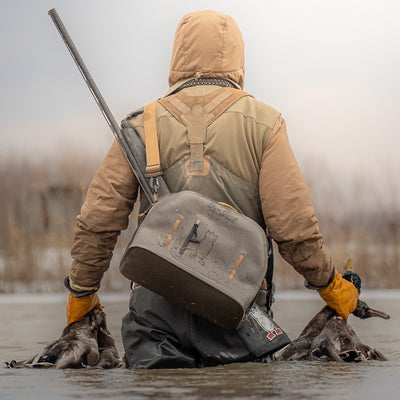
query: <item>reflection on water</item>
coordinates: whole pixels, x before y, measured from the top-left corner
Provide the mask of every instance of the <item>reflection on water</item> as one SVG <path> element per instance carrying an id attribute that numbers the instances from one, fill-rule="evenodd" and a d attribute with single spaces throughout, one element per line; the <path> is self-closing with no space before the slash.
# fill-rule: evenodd
<path id="1" fill-rule="evenodd" d="M 388 362 L 371 361 L 355 364 L 312 362 L 283 362 L 268 364 L 239 364 L 195 370 L 160 370 L 154 371 L 104 370 L 32 370 L 28 369 L 12 370 L 0 367 L 1 399 L 50 399 L 105 398 L 120 399 L 124 398 L 139 399 L 259 399 L 263 397 L 290 399 L 354 399 L 397 399 L 400 392 L 400 324 L 398 320 L 399 302 L 399 292 L 392 292 L 394 297 L 370 295 L 370 306 L 389 312 L 393 318 L 389 321 L 374 319 L 362 321 L 350 316 L 349 321 L 363 342 L 383 352 L 389 358 Z M 64 325 L 65 296 L 37 297 L 13 298 L 0 296 L 0 311 L 3 323 L 0 327 L 0 336 L 2 340 L 0 361 L 26 358 L 41 350 L 45 343 L 58 337 Z M 305 324 L 323 305 L 317 296 L 300 296 L 295 293 L 284 293 L 277 301 L 274 308 L 278 323 L 285 328 L 292 338 L 296 337 Z M 103 295 L 102 299 L 108 318 L 110 329 L 115 337 L 121 354 L 120 321 L 127 308 L 127 301 Z M 369 300 L 367 292 L 362 298 Z"/>

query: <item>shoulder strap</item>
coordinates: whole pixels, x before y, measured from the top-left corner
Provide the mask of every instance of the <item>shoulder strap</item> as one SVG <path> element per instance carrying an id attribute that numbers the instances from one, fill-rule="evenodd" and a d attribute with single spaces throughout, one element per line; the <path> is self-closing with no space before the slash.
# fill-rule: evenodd
<path id="1" fill-rule="evenodd" d="M 150 178 L 150 185 L 153 191 L 154 201 L 157 201 L 158 197 L 158 177 L 162 174 L 160 162 L 160 158 L 158 140 L 156 121 L 156 113 L 157 101 L 155 101 L 144 107 L 144 112 L 143 116 L 144 122 L 145 142 L 146 156 L 146 177 Z"/>
<path id="2" fill-rule="evenodd" d="M 158 141 L 156 122 L 156 113 L 157 101 L 155 101 L 144 107 L 144 113 L 143 117 L 144 121 L 145 143 L 146 151 L 146 176 L 150 176 L 161 173 L 160 159 Z"/>

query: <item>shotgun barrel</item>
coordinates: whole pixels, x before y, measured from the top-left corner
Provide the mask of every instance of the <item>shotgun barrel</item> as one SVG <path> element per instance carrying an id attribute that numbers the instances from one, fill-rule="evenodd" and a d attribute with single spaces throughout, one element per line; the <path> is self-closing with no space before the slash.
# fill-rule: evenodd
<path id="1" fill-rule="evenodd" d="M 78 68 L 81 74 L 94 98 L 120 146 L 132 169 L 143 191 L 151 204 L 154 203 L 153 191 L 150 186 L 144 172 L 146 163 L 145 147 L 140 137 L 134 129 L 126 124 L 122 129 L 131 129 L 129 136 L 131 146 L 128 145 L 126 137 L 121 130 L 86 66 L 61 19 L 55 9 L 51 9 L 48 13 L 53 21 L 56 27 Z M 163 195 L 169 193 L 168 187 L 162 177 L 158 177 L 159 185 L 158 194 Z"/>

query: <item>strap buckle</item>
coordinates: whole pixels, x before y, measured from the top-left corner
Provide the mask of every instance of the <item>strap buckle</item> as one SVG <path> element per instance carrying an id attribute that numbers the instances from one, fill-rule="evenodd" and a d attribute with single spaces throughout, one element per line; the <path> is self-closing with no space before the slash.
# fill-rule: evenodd
<path id="1" fill-rule="evenodd" d="M 151 190 L 153 194 L 153 198 L 155 202 L 158 200 L 158 191 L 160 187 L 161 186 L 158 178 L 162 175 L 162 171 L 161 171 L 156 174 L 152 174 L 150 175 L 146 174 L 149 180 L 149 185 Z"/>

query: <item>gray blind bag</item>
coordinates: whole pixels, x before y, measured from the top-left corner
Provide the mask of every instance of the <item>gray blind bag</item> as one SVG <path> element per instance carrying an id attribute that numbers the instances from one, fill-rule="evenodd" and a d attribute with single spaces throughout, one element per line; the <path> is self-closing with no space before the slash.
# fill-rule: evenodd
<path id="1" fill-rule="evenodd" d="M 247 310 L 255 297 L 265 275 L 267 266 L 267 244 L 265 234 L 261 227 L 251 219 L 198 193 L 187 191 L 166 195 L 153 205 L 135 233 L 120 263 L 120 271 L 124 276 L 171 301 L 218 325 L 231 330 L 238 328 Z"/>

